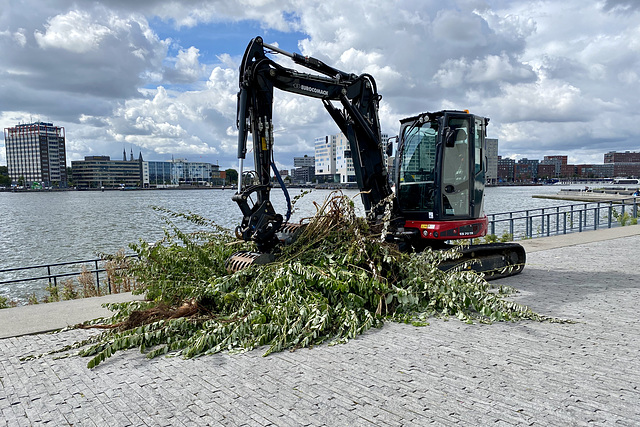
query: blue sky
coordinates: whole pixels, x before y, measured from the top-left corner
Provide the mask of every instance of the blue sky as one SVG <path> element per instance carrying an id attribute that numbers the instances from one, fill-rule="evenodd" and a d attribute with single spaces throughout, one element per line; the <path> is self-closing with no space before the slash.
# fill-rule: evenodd
<path id="1" fill-rule="evenodd" d="M 426 111 L 463 108 L 491 118 L 488 134 L 500 141 L 499 154 L 506 157 L 540 159 L 545 155 L 568 155 L 571 163 L 603 163 L 603 153 L 614 150 L 640 151 L 638 99 L 640 83 L 640 5 L 630 0 L 579 1 L 459 0 L 444 2 L 434 0 L 352 1 L 347 4 L 338 0 L 238 0 L 234 1 L 160 0 L 78 2 L 71 0 L 13 0 L 0 13 L 0 124 L 3 128 L 38 119 L 66 127 L 68 163 L 88 155 L 108 155 L 119 159 L 124 148 L 149 160 L 180 158 L 218 162 L 223 168 L 236 166 L 236 137 L 235 120 L 239 62 L 250 39 L 258 35 L 288 51 L 310 55 L 346 72 L 373 74 L 382 97 L 380 116 L 382 131 L 395 136 L 400 118 Z M 319 101 L 278 92 L 274 106 L 275 128 L 283 130 L 276 135 L 276 163 L 282 168 L 291 168 L 294 156 L 313 154 L 313 138 L 339 132 Z M 6 164 L 4 144 L 0 141 L 0 165 Z"/>
<path id="2" fill-rule="evenodd" d="M 261 36 L 266 39 L 277 41 L 281 48 L 291 52 L 298 51 L 298 40 L 308 37 L 302 32 L 286 32 L 270 29 L 265 31 L 258 21 L 252 20 L 232 21 L 213 23 L 200 24 L 194 27 L 188 27 L 176 28 L 176 23 L 155 17 L 149 20 L 149 27 L 162 39 L 172 39 L 174 43 L 169 51 L 169 55 L 175 56 L 179 47 L 188 46 L 196 46 L 200 49 L 201 62 L 212 64 L 218 61 L 217 56 L 225 52 L 243 53 L 250 39 L 256 36 Z"/>

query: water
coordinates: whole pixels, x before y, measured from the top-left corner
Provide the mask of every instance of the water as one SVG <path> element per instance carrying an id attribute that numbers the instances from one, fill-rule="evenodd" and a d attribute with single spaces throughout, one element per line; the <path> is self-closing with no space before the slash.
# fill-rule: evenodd
<path id="1" fill-rule="evenodd" d="M 239 224 L 241 217 L 240 210 L 231 198 L 235 190 L 155 190 L 151 191 L 137 191 L 10 193 L 0 191 L 0 207 L 2 214 L 0 225 L 0 269 L 96 258 L 97 253 L 114 253 L 121 249 L 128 250 L 128 245 L 140 240 L 157 241 L 162 237 L 165 225 L 159 213 L 153 210 L 152 205 L 183 213 L 192 212 L 213 220 L 221 226 L 232 229 Z M 486 189 L 485 213 L 494 213 L 559 205 L 567 202 L 531 198 L 535 194 L 556 194 L 562 186 L 538 186 L 534 187 L 492 187 Z M 298 202 L 294 219 L 311 216 L 315 213 L 314 201 L 321 204 L 331 192 L 327 190 L 315 190 Z M 28 282 L 0 286 L 0 295 L 23 299 L 32 292 L 36 284 Z M 272 201 L 277 211 L 284 214 L 286 205 L 280 190 L 273 190 Z M 356 190 L 348 190 L 344 193 L 355 198 L 359 213 L 364 212 Z M 300 190 L 291 189 L 291 197 L 298 195 Z M 9 279 L 0 274 L 0 280 Z"/>

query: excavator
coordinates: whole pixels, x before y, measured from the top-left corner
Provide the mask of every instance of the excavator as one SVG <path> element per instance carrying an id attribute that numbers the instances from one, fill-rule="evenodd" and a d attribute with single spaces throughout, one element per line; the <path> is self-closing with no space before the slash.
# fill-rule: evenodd
<path id="1" fill-rule="evenodd" d="M 237 238 L 256 243 L 257 252 L 237 252 L 227 262 L 228 271 L 237 271 L 250 265 L 272 262 L 278 246 L 295 238 L 302 225 L 288 223 L 291 213 L 291 201 L 274 161 L 274 126 L 272 121 L 274 88 L 303 96 L 320 99 L 327 111 L 349 142 L 350 151 L 343 154 L 351 157 L 364 208 L 370 223 L 381 222 L 390 203 L 392 220 L 387 241 L 395 242 L 403 251 L 421 251 L 428 247 L 435 249 L 450 249 L 454 240 L 479 238 L 487 234 L 488 219 L 483 210 L 486 161 L 484 153 L 486 130 L 489 119 L 462 111 L 449 110 L 423 113 L 401 120 L 396 149 L 394 176 L 389 176 L 386 159 L 392 154 L 393 144 L 382 140 L 378 113 L 380 100 L 375 79 L 369 74 L 352 74 L 334 68 L 317 59 L 286 51 L 265 43 L 261 37 L 255 37 L 248 45 L 241 62 L 237 108 L 239 176 L 237 191 L 233 197 L 243 215 L 242 222 L 236 229 Z M 458 245 L 462 253 L 460 258 L 439 266 L 444 269 L 462 265 L 485 274 L 485 278 L 492 279 L 518 274 L 524 268 L 526 257 L 524 248 L 516 243 L 490 243 L 471 245 Z M 276 212 L 270 200 L 272 171 L 278 181 L 288 202 L 285 216 Z M 285 67 L 271 59 L 268 55 L 281 54 L 316 74 L 309 74 Z M 247 149 L 248 132 L 252 134 L 255 171 L 243 172 Z M 241 179 L 251 174 L 252 180 Z"/>

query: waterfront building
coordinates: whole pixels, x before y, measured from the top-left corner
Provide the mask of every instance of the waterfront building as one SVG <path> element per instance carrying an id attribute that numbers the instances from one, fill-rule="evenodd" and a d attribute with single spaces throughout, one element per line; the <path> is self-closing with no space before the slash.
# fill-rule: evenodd
<path id="1" fill-rule="evenodd" d="M 168 161 L 144 161 L 141 152 L 137 160 L 133 160 L 133 154 L 131 154 L 130 160 L 126 160 L 126 152 L 121 161 L 111 160 L 109 156 L 87 156 L 84 161 L 73 161 L 72 166 L 74 181 L 78 188 L 150 187 L 159 188 L 168 186 L 191 185 L 222 185 L 223 180 L 220 175 L 219 166 L 203 162 L 189 162 L 184 159 L 179 159 Z"/>
<path id="2" fill-rule="evenodd" d="M 143 181 L 142 170 L 142 157 L 141 153 L 138 160 L 111 160 L 109 156 L 86 156 L 83 161 L 72 161 L 72 174 L 75 185 L 78 189 L 105 188 L 130 187 L 140 187 Z"/>
<path id="3" fill-rule="evenodd" d="M 318 182 L 328 182 L 346 184 L 356 184 L 356 179 L 350 144 L 347 137 L 342 133 L 334 135 L 329 135 L 315 139 L 315 175 Z M 382 141 L 386 143 L 388 140 L 388 134 L 381 134 Z"/>
<path id="4" fill-rule="evenodd" d="M 577 176 L 577 169 L 575 165 L 567 164 L 565 164 L 560 166 L 560 177 L 567 178 L 569 178 Z"/>
<path id="5" fill-rule="evenodd" d="M 224 185 L 224 178 L 219 169 L 219 165 L 203 162 L 190 162 L 185 159 L 173 159 L 170 161 L 149 161 L 143 162 L 143 166 L 148 168 L 148 175 L 143 178 L 143 186 L 157 188 L 172 186 L 187 185 L 199 186 Z"/>
<path id="6" fill-rule="evenodd" d="M 143 176 L 143 182 L 145 186 L 155 187 L 174 186 L 178 186 L 178 181 L 174 180 L 174 176 L 172 173 L 172 163 L 165 161 L 145 161 L 142 166 L 146 165 L 146 169 L 148 170 L 148 174 Z"/>
<path id="7" fill-rule="evenodd" d="M 299 184 L 312 183 L 315 179 L 315 172 L 314 174 L 315 168 L 312 166 L 304 166 L 293 169 L 293 181 Z"/>
<path id="8" fill-rule="evenodd" d="M 609 152 L 604 155 L 604 164 L 613 164 L 613 170 L 612 177 L 631 177 L 635 178 L 640 177 L 640 152 L 634 152 L 627 151 L 623 152 Z"/>
<path id="9" fill-rule="evenodd" d="M 553 177 L 556 178 L 562 176 L 562 166 L 567 165 L 568 161 L 568 156 L 564 155 L 553 155 L 551 156 L 544 156 L 544 159 L 539 163 L 546 165 L 554 165 L 554 170 Z"/>
<path id="10" fill-rule="evenodd" d="M 347 138 L 343 133 L 335 134 L 335 161 L 336 173 L 339 177 L 339 182 L 343 184 L 356 183 L 356 179 L 350 144 Z"/>
<path id="11" fill-rule="evenodd" d="M 336 135 L 326 135 L 326 136 L 315 138 L 314 144 L 315 152 L 315 174 L 317 181 L 321 183 L 328 182 L 336 182 Z"/>
<path id="12" fill-rule="evenodd" d="M 485 152 L 487 168 L 485 176 L 486 182 L 488 184 L 495 184 L 498 179 L 498 138 L 485 138 L 485 144 L 486 148 Z"/>
<path id="13" fill-rule="evenodd" d="M 611 163 L 640 163 L 640 152 L 632 152 L 628 151 L 622 152 L 617 152 L 613 151 L 604 154 L 604 164 Z"/>
<path id="14" fill-rule="evenodd" d="M 391 156 L 387 158 L 387 168 L 389 180 L 392 185 L 393 185 L 395 177 L 395 170 L 396 172 L 395 165 L 395 156 Z"/>
<path id="15" fill-rule="evenodd" d="M 556 164 L 564 165 L 568 164 L 568 156 L 564 155 L 552 155 L 548 156 L 544 156 L 544 160 L 542 161 L 550 162 Z"/>
<path id="16" fill-rule="evenodd" d="M 579 177 L 586 178 L 604 178 L 613 177 L 613 164 L 584 164 L 580 165 L 576 165 L 576 172 Z"/>
<path id="17" fill-rule="evenodd" d="M 172 165 L 172 182 L 181 185 L 222 185 L 222 181 L 219 170 L 219 165 L 203 162 L 190 162 L 185 159 L 176 159 L 171 161 Z"/>
<path id="18" fill-rule="evenodd" d="M 551 179 L 556 177 L 556 168 L 555 164 L 551 164 L 539 163 L 538 167 L 537 176 L 541 179 Z"/>
<path id="19" fill-rule="evenodd" d="M 519 181 L 528 181 L 535 180 L 538 175 L 538 168 L 539 160 L 531 160 L 524 158 L 519 160 L 515 166 L 515 170 L 514 171 L 515 175 L 515 179 Z"/>
<path id="20" fill-rule="evenodd" d="M 613 173 L 612 177 L 629 177 L 636 178 L 640 177 L 640 162 L 617 162 L 613 164 Z"/>
<path id="21" fill-rule="evenodd" d="M 515 159 L 505 158 L 504 159 L 500 156 L 498 156 L 497 165 L 497 169 L 498 181 L 503 182 L 513 182 L 515 175 Z"/>
<path id="22" fill-rule="evenodd" d="M 35 122 L 27 124 L 21 124 L 4 129 L 4 133 L 8 172 L 13 185 L 25 186 L 66 187 L 67 183 L 65 136 L 65 127 L 54 126 L 53 123 Z"/>
<path id="23" fill-rule="evenodd" d="M 313 182 L 315 179 L 315 156 L 304 155 L 303 157 L 294 157 L 294 169 L 292 170 L 292 174 L 293 182 L 300 184 L 303 184 Z"/>
<path id="24" fill-rule="evenodd" d="M 308 156 L 306 155 L 302 157 L 294 157 L 294 166 L 295 168 L 306 167 L 315 167 L 315 157 L 313 156 Z"/>

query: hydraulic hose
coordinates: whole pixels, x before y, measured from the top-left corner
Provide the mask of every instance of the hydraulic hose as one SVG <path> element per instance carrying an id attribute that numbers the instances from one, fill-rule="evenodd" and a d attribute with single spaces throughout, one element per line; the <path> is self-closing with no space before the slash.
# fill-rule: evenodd
<path id="1" fill-rule="evenodd" d="M 275 176 L 279 183 L 283 191 L 287 204 L 287 211 L 285 219 L 285 222 L 289 222 L 288 221 L 291 215 L 292 207 L 291 203 L 290 196 L 286 187 L 274 162 L 271 162 L 271 166 L 274 172 Z"/>

